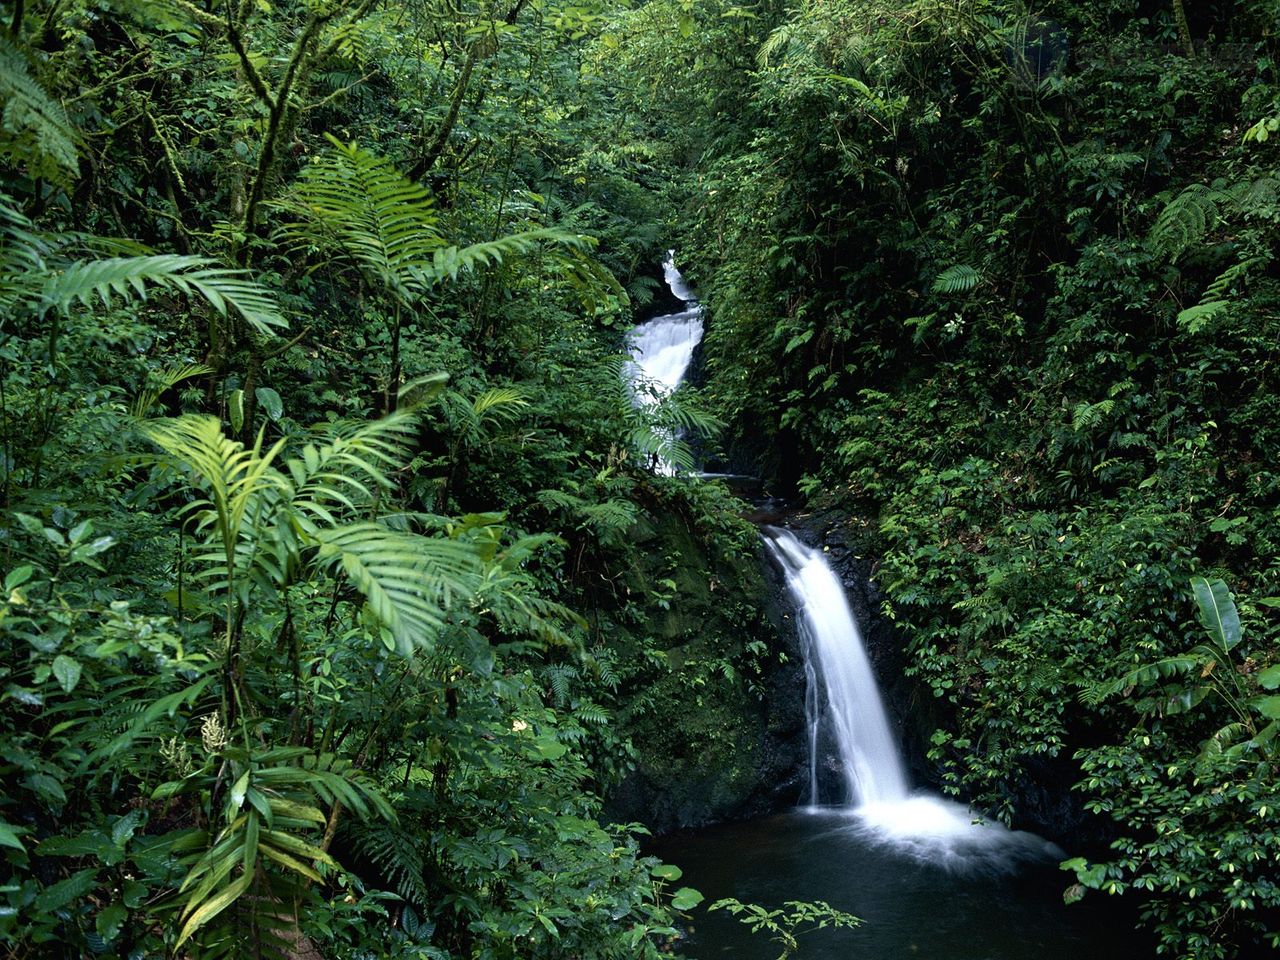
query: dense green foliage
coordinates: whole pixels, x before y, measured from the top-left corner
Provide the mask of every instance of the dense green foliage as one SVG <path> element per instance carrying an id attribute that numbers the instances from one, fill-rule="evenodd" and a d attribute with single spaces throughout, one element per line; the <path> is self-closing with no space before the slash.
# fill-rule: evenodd
<path id="1" fill-rule="evenodd" d="M 737 123 L 726 131 L 721 113 L 689 134 L 706 154 L 688 189 L 696 218 L 688 230 L 710 307 L 709 390 L 730 429 L 730 454 L 789 480 L 807 497 L 868 520 L 867 548 L 883 559 L 877 577 L 911 647 L 910 673 L 938 699 L 931 752 L 945 786 L 1010 818 L 1045 771 L 1073 779 L 1086 806 L 1114 820 L 1112 851 L 1081 867 L 1087 885 L 1138 898 L 1166 953 L 1201 958 L 1255 951 L 1280 937 L 1280 888 L 1275 884 L 1277 779 L 1272 746 L 1276 701 L 1262 698 L 1260 678 L 1277 657 L 1277 619 L 1263 598 L 1276 594 L 1280 281 L 1276 261 L 1280 204 L 1273 123 L 1280 94 L 1275 28 L 1280 11 L 1271 1 L 1218 4 L 1050 3 L 1031 11 L 1014 2 L 802 3 L 771 29 L 736 92 Z M 1221 577 L 1238 603 L 1245 638 L 1215 659 L 1188 653 L 1201 637 L 1190 578 Z"/>
<path id="2" fill-rule="evenodd" d="M 598 36 L 612 7 L 550 3 L 216 3 L 28 0 L 6 9 L 0 48 L 0 399 L 4 557 L 0 934 L 6 956 L 653 957 L 699 895 L 672 886 L 677 872 L 639 854 L 640 827 L 601 823 L 602 793 L 666 744 L 633 744 L 691 690 L 724 720 L 709 742 L 731 743 L 765 651 L 745 652 L 759 621 L 754 534 L 724 490 L 646 470 L 651 455 L 689 462 L 669 427 L 712 425 L 689 401 L 635 407 L 623 382 L 620 331 L 653 296 L 671 211 L 644 129 L 613 103 L 620 77 L 601 74 Z M 666 621 L 690 571 L 722 591 L 714 617 Z"/>
<path id="3" fill-rule="evenodd" d="M 1014 0 L 832 0 L 742 5 L 723 0 L 419 0 L 397 5 L 368 0 L 13 0 L 0 23 L 0 470 L 3 684 L 0 694 L 0 934 L 8 956 L 636 957 L 657 955 L 698 895 L 639 849 L 640 827 L 603 824 L 601 797 L 635 771 L 660 790 L 708 795 L 713 812 L 752 788 L 754 719 L 770 654 L 762 639 L 755 535 L 723 488 L 645 469 L 654 456 L 689 466 L 694 454 L 672 428 L 727 427 L 701 451 L 862 521 L 890 615 L 909 639 L 909 672 L 935 703 L 931 756 L 943 786 L 1010 820 L 1047 770 L 1108 828 L 1110 846 L 1066 863 L 1069 900 L 1093 890 L 1134 898 L 1169 956 L 1246 956 L 1280 939 L 1276 765 L 1280 347 L 1277 2 L 1054 2 L 1034 12 Z M 636 406 L 623 383 L 622 331 L 659 293 L 654 267 L 678 237 L 709 305 L 704 387 Z M 734 903 L 792 950 L 796 925 L 835 919 L 803 903 L 783 912 Z"/>

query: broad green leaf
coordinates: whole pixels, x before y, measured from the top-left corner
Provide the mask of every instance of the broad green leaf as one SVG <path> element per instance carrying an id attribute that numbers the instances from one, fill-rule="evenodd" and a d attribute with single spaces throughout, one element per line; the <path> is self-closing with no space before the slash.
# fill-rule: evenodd
<path id="1" fill-rule="evenodd" d="M 1201 577 L 1192 577 L 1191 584 L 1199 609 L 1199 618 L 1211 640 L 1228 654 L 1241 640 L 1241 624 L 1231 593 L 1223 581 L 1217 578 L 1211 582 Z"/>
<path id="2" fill-rule="evenodd" d="M 6 592 L 11 592 L 24 584 L 31 579 L 34 573 L 34 568 L 30 565 L 22 565 L 12 570 L 5 578 L 5 588 Z"/>
<path id="3" fill-rule="evenodd" d="M 535 748 L 543 759 L 552 760 L 558 759 L 568 751 L 568 747 L 551 737 L 539 737 L 534 743 Z"/>
<path id="4" fill-rule="evenodd" d="M 82 666 L 77 660 L 65 655 L 59 655 L 54 660 L 52 666 L 53 673 L 65 692 L 70 693 L 74 690 L 78 683 L 82 673 Z"/>
<path id="5" fill-rule="evenodd" d="M 689 887 L 682 887 L 675 892 L 671 900 L 672 905 L 676 910 L 685 911 L 691 909 L 700 903 L 705 899 L 703 894 L 697 890 Z"/>
<path id="6" fill-rule="evenodd" d="M 421 406 L 438 396 L 444 390 L 449 378 L 449 374 L 444 372 L 438 372 L 416 378 L 401 386 L 398 393 L 398 408 L 402 410 L 411 410 Z"/>
<path id="7" fill-rule="evenodd" d="M 1269 719 L 1280 720 L 1280 694 L 1271 696 L 1256 698 L 1250 701 L 1251 706 L 1265 717 Z"/>
<path id="8" fill-rule="evenodd" d="M 1258 682 L 1263 689 L 1272 690 L 1280 688 L 1280 664 L 1276 664 L 1261 671 L 1258 675 Z"/>
<path id="9" fill-rule="evenodd" d="M 98 870 L 88 867 L 42 890 L 36 897 L 31 907 L 35 912 L 48 913 L 61 909 L 89 893 L 96 886 Z"/>
<path id="10" fill-rule="evenodd" d="M 279 421 L 283 415 L 284 411 L 283 401 L 278 392 L 273 389 L 264 387 L 255 389 L 255 397 L 258 403 L 264 410 L 271 421 Z"/>
<path id="11" fill-rule="evenodd" d="M 658 878 L 669 881 L 674 881 L 679 879 L 683 874 L 682 869 L 673 864 L 668 864 L 664 863 L 653 867 L 650 871 L 651 875 Z"/>
<path id="12" fill-rule="evenodd" d="M 21 842 L 18 835 L 18 830 L 23 829 L 7 822 L 0 821 L 0 846 L 5 846 L 25 852 L 25 848 Z"/>
<path id="13" fill-rule="evenodd" d="M 95 921 L 95 926 L 99 936 L 109 943 L 118 935 L 129 913 L 122 903 L 114 903 L 102 910 L 98 915 Z"/>

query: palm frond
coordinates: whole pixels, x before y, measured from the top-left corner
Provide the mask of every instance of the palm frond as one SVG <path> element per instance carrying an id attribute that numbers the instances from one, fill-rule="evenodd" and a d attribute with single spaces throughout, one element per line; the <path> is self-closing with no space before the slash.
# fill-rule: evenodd
<path id="1" fill-rule="evenodd" d="M 197 363 L 189 363 L 160 371 L 152 375 L 152 382 L 140 392 L 131 408 L 131 412 L 134 417 L 141 418 L 156 404 L 163 393 L 180 383 L 195 377 L 212 374 L 213 370 L 205 364 Z"/>
<path id="2" fill-rule="evenodd" d="M 328 510 L 337 504 L 354 510 L 358 501 L 369 502 L 373 497 L 373 487 L 390 488 L 391 482 L 386 472 L 404 462 L 417 425 L 418 417 L 413 409 L 404 409 L 376 421 L 355 423 L 342 422 L 321 427 L 321 442 L 306 443 L 298 456 L 287 458 L 285 464 L 294 485 L 293 502 L 301 509 L 321 519 L 330 518 Z"/>
<path id="3" fill-rule="evenodd" d="M 317 531 L 314 536 L 320 547 L 319 560 L 322 566 L 341 569 L 354 587 L 363 595 L 371 612 L 393 634 L 398 650 L 407 655 L 419 648 L 429 648 L 444 622 L 445 608 L 453 600 L 473 594 L 477 585 L 478 566 L 475 552 L 468 544 L 394 531 L 374 522 L 359 522 Z"/>
<path id="4" fill-rule="evenodd" d="M 295 189 L 295 201 L 290 207 L 307 221 L 289 232 L 294 239 L 315 243 L 349 258 L 370 280 L 385 286 L 401 300 L 410 300 L 422 291 L 427 276 L 434 274 L 433 255 L 443 245 L 430 192 L 401 173 L 392 162 L 354 144 L 344 144 L 330 136 L 332 149 L 309 165 Z"/>
<path id="5" fill-rule="evenodd" d="M 530 253 L 546 242 L 577 252 L 588 251 L 595 242 L 590 238 L 558 228 L 538 228 L 463 247 L 449 246 L 436 249 L 428 266 L 414 268 L 420 281 L 425 285 L 430 285 L 445 279 L 455 279 L 464 270 L 501 263 L 509 258 Z"/>

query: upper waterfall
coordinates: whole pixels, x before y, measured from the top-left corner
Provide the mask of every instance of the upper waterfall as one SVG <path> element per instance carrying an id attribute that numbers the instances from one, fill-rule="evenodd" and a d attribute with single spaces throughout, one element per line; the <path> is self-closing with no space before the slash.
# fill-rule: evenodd
<path id="1" fill-rule="evenodd" d="M 630 358 L 624 372 L 630 383 L 635 402 L 646 406 L 658 403 L 676 390 L 684 379 L 692 362 L 694 351 L 702 339 L 704 330 L 703 312 L 688 284 L 674 263 L 674 251 L 670 251 L 663 265 L 664 277 L 672 294 L 687 304 L 687 309 L 674 313 L 655 317 L 634 327 L 627 337 L 627 347 Z M 660 461 L 657 465 L 659 472 L 669 474 L 674 472 L 670 464 Z"/>
<path id="2" fill-rule="evenodd" d="M 663 265 L 664 278 L 672 294 L 689 305 L 685 310 L 655 317 L 634 327 L 627 337 L 628 352 L 631 358 L 627 371 L 638 403 L 654 403 L 671 394 L 683 380 L 692 361 L 693 353 L 704 333 L 702 309 L 674 261 L 674 251 L 670 251 Z"/>

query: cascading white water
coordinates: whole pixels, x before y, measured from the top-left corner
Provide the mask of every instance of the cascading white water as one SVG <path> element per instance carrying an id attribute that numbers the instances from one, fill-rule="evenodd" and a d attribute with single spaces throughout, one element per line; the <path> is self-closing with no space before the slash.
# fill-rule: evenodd
<path id="1" fill-rule="evenodd" d="M 1035 835 L 977 819 L 964 805 L 925 793 L 912 793 L 857 623 L 847 601 L 843 585 L 822 552 L 809 547 L 787 529 L 765 527 L 765 543 L 782 568 L 788 592 L 799 616 L 807 676 L 806 708 L 810 748 L 810 803 L 818 803 L 822 743 L 832 742 L 845 788 L 844 805 L 855 818 L 855 826 L 872 839 L 888 842 L 919 859 L 954 867 L 999 870 L 1011 869 L 1018 861 L 1065 856 L 1059 848 Z"/>
<path id="2" fill-rule="evenodd" d="M 646 405 L 656 404 L 675 391 L 683 380 L 692 361 L 694 351 L 703 336 L 704 328 L 702 308 L 674 263 L 674 251 L 669 251 L 668 259 L 663 263 L 664 277 L 673 295 L 687 304 L 688 309 L 672 314 L 655 317 L 634 327 L 626 339 L 631 359 L 625 370 L 636 403 Z M 674 472 L 669 464 L 658 463 L 659 472 L 668 473 Z"/>
<path id="3" fill-rule="evenodd" d="M 854 805 L 903 802 L 909 795 L 908 780 L 858 627 L 848 604 L 842 583 L 822 555 L 785 530 L 770 527 L 766 543 L 783 568 L 788 589 L 795 602 L 810 675 L 807 713 L 810 738 L 810 801 L 816 803 L 819 799 L 817 761 L 819 730 L 825 724 L 833 735 L 845 788 L 845 801 Z"/>
<path id="4" fill-rule="evenodd" d="M 681 273 L 674 264 L 674 251 L 670 251 L 663 265 L 664 278 L 672 294 L 689 305 L 688 309 L 672 314 L 655 317 L 634 327 L 627 337 L 628 351 L 631 357 L 628 375 L 638 402 L 649 404 L 657 402 L 674 391 L 683 380 L 692 360 L 693 352 L 703 336 L 702 309 Z"/>

